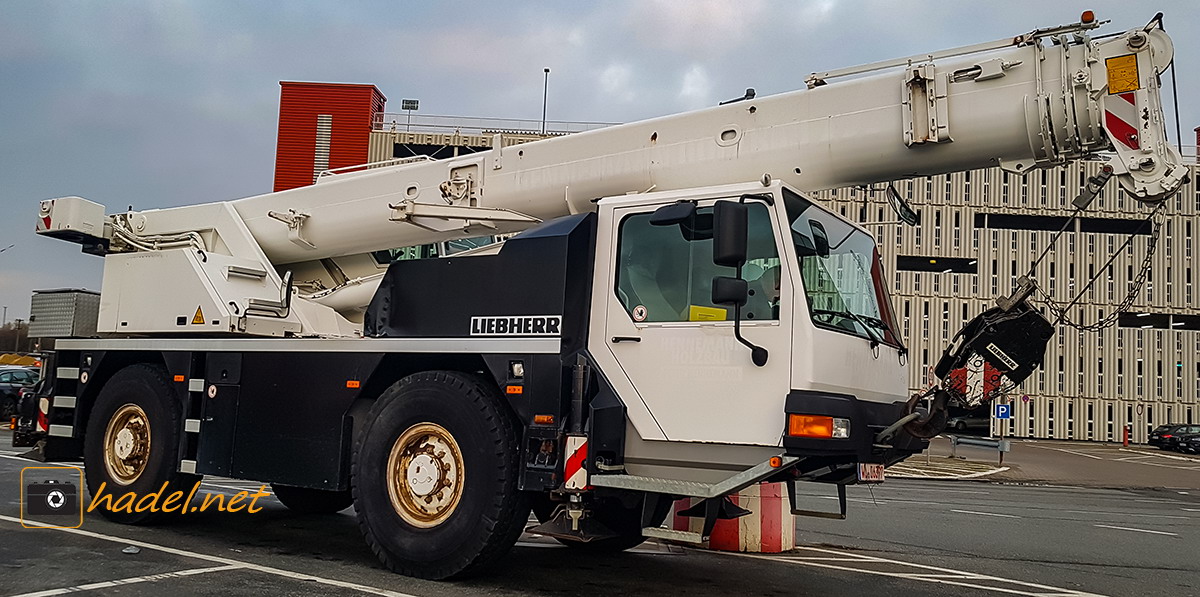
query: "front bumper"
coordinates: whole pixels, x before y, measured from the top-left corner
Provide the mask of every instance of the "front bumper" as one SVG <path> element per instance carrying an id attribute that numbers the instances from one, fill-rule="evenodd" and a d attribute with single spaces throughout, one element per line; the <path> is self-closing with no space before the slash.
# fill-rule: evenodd
<path id="1" fill-rule="evenodd" d="M 816 415 L 850 419 L 850 433 L 848 438 L 840 439 L 793 437 L 784 432 L 783 445 L 787 455 L 802 457 L 831 457 L 848 462 L 865 462 L 890 464 L 928 448 L 928 440 L 914 437 L 900 430 L 885 445 L 876 445 L 875 440 L 876 435 L 902 417 L 905 402 L 883 403 L 863 401 L 851 395 L 793 389 L 788 395 L 785 402 L 785 414 Z"/>

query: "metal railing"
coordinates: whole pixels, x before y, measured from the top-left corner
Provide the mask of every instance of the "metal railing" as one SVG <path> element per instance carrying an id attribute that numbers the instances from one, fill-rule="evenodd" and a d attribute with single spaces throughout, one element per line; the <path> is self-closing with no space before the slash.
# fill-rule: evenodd
<path id="1" fill-rule="evenodd" d="M 318 174 L 317 179 L 325 177 L 370 169 L 424 161 L 436 161 L 433 157 L 421 155 L 401 158 L 394 158 L 386 160 L 342 167 L 324 170 Z"/>
<path id="2" fill-rule="evenodd" d="M 1193 145 L 1182 145 L 1182 155 L 1184 163 L 1193 164 L 1200 164 L 1200 157 L 1197 156 L 1200 154 L 1200 147 Z"/>
<path id="3" fill-rule="evenodd" d="M 1011 441 L 1004 439 L 981 438 L 971 437 L 963 437 L 955 435 L 949 435 L 951 442 L 951 458 L 957 458 L 957 447 L 961 445 L 993 449 L 998 452 L 998 458 L 999 465 L 1003 465 L 1004 454 L 1011 451 Z"/>
<path id="4" fill-rule="evenodd" d="M 542 121 L 534 119 L 494 118 L 437 115 L 425 115 L 405 112 L 397 113 L 380 112 L 375 114 L 373 122 L 373 130 L 382 131 L 402 131 L 440 133 L 485 134 L 505 132 L 542 135 Z M 614 122 L 598 122 L 546 120 L 545 125 L 545 135 L 562 135 L 593 130 L 619 124 Z"/>

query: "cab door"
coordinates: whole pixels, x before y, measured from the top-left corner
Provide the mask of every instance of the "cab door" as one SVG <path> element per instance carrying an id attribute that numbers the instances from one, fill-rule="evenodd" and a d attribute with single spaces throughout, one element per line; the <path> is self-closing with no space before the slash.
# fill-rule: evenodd
<path id="1" fill-rule="evenodd" d="M 742 335 L 768 351 L 768 362 L 760 368 L 752 363 L 750 350 L 734 338 L 734 309 L 711 303 L 711 281 L 714 276 L 735 276 L 735 269 L 713 264 L 712 215 L 715 199 L 698 201 L 693 221 L 663 226 L 650 223 L 651 214 L 664 203 L 614 208 L 610 225 L 600 231 L 609 233 L 607 259 L 607 284 L 603 291 L 605 326 L 604 342 L 643 404 L 629 411 L 643 438 L 659 435 L 667 440 L 769 445 L 778 445 L 783 428 L 784 401 L 789 389 L 791 353 L 791 299 L 794 290 L 787 265 L 782 262 L 776 207 L 759 200 L 748 201 L 748 259 L 741 276 L 748 281 L 750 295 L 742 313 Z M 654 425 L 633 416 L 644 406 Z M 598 272 L 597 283 L 603 283 L 603 275 Z M 737 196 L 720 199 L 738 201 Z"/>

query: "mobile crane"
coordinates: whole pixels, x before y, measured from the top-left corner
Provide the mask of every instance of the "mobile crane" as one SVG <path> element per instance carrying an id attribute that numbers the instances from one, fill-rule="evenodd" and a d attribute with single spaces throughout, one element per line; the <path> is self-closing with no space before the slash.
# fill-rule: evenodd
<path id="1" fill-rule="evenodd" d="M 514 146 L 443 160 L 428 159 L 322 177 L 312 186 L 230 201 L 114 214 L 78 196 L 42 201 L 36 230 L 105 257 L 98 339 L 60 340 L 42 414 L 57 452 L 84 459 L 89 490 L 144 492 L 189 485 L 205 474 L 270 482 L 284 505 L 303 511 L 337 511 L 353 505 L 366 540 L 389 569 L 426 578 L 453 577 L 491 564 L 517 540 L 532 507 L 545 533 L 590 550 L 624 550 L 649 536 L 700 542 L 718 519 L 745 514 L 724 497 L 761 480 L 835 484 L 842 508 L 836 513 L 795 511 L 845 517 L 845 485 L 883 480 L 884 468 L 922 450 L 938 426 L 937 413 L 907 397 L 907 352 L 899 336 L 875 242 L 865 230 L 805 196 L 806 192 L 998 165 L 1014 174 L 1103 154 L 1120 188 L 1145 203 L 1160 202 L 1179 188 L 1186 170 L 1165 136 L 1157 77 L 1172 63 L 1172 44 L 1158 21 L 1114 36 L 1088 37 L 1101 23 L 1088 11 L 1080 21 L 993 42 L 812 75 L 803 90 Z M 958 347 L 947 355 L 977 354 L 1015 383 L 1040 365 L 1048 323 L 1017 296 L 1000 310 L 1029 324 Z M 508 241 L 448 258 L 387 262 L 376 251 L 472 236 L 517 233 Z M 705 498 L 690 514 L 704 518 L 704 533 L 685 533 L 659 527 L 674 498 Z M 121 522 L 144 523 L 152 514 L 108 509 L 104 515 Z"/>

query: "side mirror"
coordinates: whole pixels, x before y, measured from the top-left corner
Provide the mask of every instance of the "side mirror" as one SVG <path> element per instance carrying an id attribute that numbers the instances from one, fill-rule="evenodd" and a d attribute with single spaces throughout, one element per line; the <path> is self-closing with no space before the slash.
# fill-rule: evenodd
<path id="1" fill-rule="evenodd" d="M 817 256 L 824 258 L 829 257 L 831 251 L 827 232 L 819 221 L 811 220 L 810 227 L 814 248 Z"/>
<path id="2" fill-rule="evenodd" d="M 910 226 L 915 226 L 919 224 L 919 216 L 909 205 L 906 200 L 902 197 L 893 185 L 889 183 L 885 191 L 889 205 L 900 219 L 904 223 Z"/>
<path id="3" fill-rule="evenodd" d="M 715 276 L 712 281 L 712 304 L 735 306 L 743 306 L 747 302 L 748 294 L 748 284 L 746 280 L 739 278 L 720 276 Z"/>
<path id="4" fill-rule="evenodd" d="M 716 265 L 738 268 L 744 265 L 747 256 L 748 218 L 748 206 L 742 203 L 731 201 L 719 201 L 714 205 L 713 240 L 713 260 Z"/>

